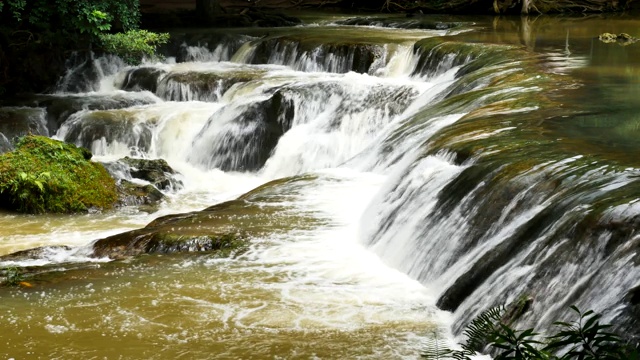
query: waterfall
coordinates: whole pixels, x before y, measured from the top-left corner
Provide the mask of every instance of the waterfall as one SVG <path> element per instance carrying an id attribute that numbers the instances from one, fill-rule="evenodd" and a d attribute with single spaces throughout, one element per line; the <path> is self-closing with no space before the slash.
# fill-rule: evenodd
<path id="1" fill-rule="evenodd" d="M 521 46 L 459 35 L 466 24 L 369 19 L 290 29 L 202 35 L 179 35 L 172 57 L 163 63 L 126 67 L 110 57 L 77 63 L 61 83 L 59 96 L 84 96 L 91 101 L 55 113 L 50 98 L 38 102 L 39 119 L 48 119 L 49 133 L 60 139 L 88 148 L 103 162 L 126 156 L 165 159 L 184 174 L 185 189 L 174 191 L 177 206 L 159 212 L 194 211 L 236 197 L 261 184 L 256 192 L 265 191 L 261 207 L 291 206 L 305 216 L 317 216 L 313 231 L 285 222 L 275 224 L 288 231 L 260 240 L 278 245 L 250 254 L 251 260 L 270 264 L 267 254 L 311 278 L 340 283 L 340 277 L 326 267 L 333 255 L 342 265 L 352 261 L 334 252 L 343 241 L 350 256 L 374 257 L 376 266 L 386 266 L 418 282 L 429 296 L 419 299 L 420 306 L 429 301 L 452 314 L 452 332 L 458 336 L 468 322 L 487 308 L 532 297 L 531 309 L 516 319 L 515 327 L 551 328 L 554 321 L 565 318 L 570 304 L 600 312 L 630 339 L 638 339 L 637 310 L 640 269 L 637 265 L 640 216 L 640 169 L 630 152 L 592 137 L 587 125 L 604 107 L 584 112 L 572 103 L 575 91 L 591 91 L 573 71 L 588 65 L 587 56 L 544 49 L 542 55 Z M 355 280 L 359 297 L 364 276 L 358 269 L 357 281 L 345 274 L 345 283 Z M 580 119 L 580 132 L 566 125 Z M 625 121 L 622 132 L 638 127 Z M 302 181 L 298 188 L 286 185 L 290 182 Z M 384 281 L 383 294 L 392 285 Z M 283 241 L 288 236 L 301 243 Z M 310 274 L 304 273 L 307 259 Z"/>
<path id="2" fill-rule="evenodd" d="M 270 179 L 335 167 L 356 168 L 386 174 L 385 184 L 362 214 L 360 238 L 389 265 L 438 290 L 440 306 L 457 314 L 457 332 L 476 314 L 492 305 L 515 302 L 521 296 L 535 296 L 534 315 L 525 315 L 522 323 L 547 327 L 571 304 L 592 306 L 615 317 L 624 315 L 619 301 L 591 302 L 595 290 L 588 284 L 606 281 L 588 269 L 625 266 L 624 251 L 608 256 L 588 249 L 595 257 L 585 265 L 560 264 L 549 259 L 578 238 L 565 235 L 579 232 L 575 224 L 592 212 L 590 202 L 579 199 L 604 199 L 607 192 L 583 185 L 596 181 L 603 190 L 631 186 L 633 175 L 614 170 L 604 178 L 597 166 L 554 152 L 555 159 L 526 164 L 524 173 L 509 169 L 520 165 L 503 161 L 500 148 L 466 158 L 465 143 L 505 141 L 521 127 L 514 124 L 518 117 L 533 118 L 544 102 L 535 100 L 546 84 L 532 77 L 513 81 L 523 69 L 535 69 L 542 60 L 504 61 L 519 56 L 518 48 L 446 42 L 434 37 L 402 44 L 318 45 L 286 37 L 273 36 L 249 40 L 231 56 L 208 55 L 207 49 L 184 45 L 190 62 L 133 68 L 121 87 L 149 90 L 170 103 L 131 110 L 83 111 L 71 116 L 57 136 L 90 148 L 98 154 L 131 153 L 176 159 L 203 170 L 251 172 Z M 595 229 L 590 237 L 605 242 L 619 242 L 611 231 Z M 483 128 L 473 125 L 472 118 L 491 120 L 500 116 L 505 124 Z M 625 298 L 624 290 L 634 286 L 632 275 L 616 286 L 615 298 Z M 568 283 L 583 283 L 572 295 L 563 292 Z M 170 135 L 178 120 L 176 109 L 184 119 L 177 134 Z M 571 195 L 571 187 L 584 186 L 583 190 Z M 170 115 L 161 114 L 168 106 L 175 109 Z M 174 150 L 179 144 L 190 144 L 188 149 Z M 543 273 L 562 274 L 557 276 L 538 277 Z M 530 263 L 531 257 L 540 257 L 539 263 Z M 559 289 L 544 283 L 564 284 Z M 612 217 L 613 211 L 600 214 Z"/>

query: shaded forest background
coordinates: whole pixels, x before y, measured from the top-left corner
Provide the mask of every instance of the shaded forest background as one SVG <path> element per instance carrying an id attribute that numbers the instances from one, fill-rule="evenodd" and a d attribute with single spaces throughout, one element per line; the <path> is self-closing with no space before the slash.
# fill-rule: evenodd
<path id="1" fill-rule="evenodd" d="M 250 7 L 256 7 L 266 9 L 283 9 L 299 7 L 333 7 L 347 10 L 404 12 L 403 11 L 443 12 L 492 14 L 583 12 L 599 12 L 622 11 L 638 8 L 638 0 L 193 0 L 189 1 L 169 0 L 141 0 L 141 5 L 148 10 L 159 9 L 196 9 L 196 3 L 217 3 L 221 7 L 227 9 Z"/>
<path id="2" fill-rule="evenodd" d="M 139 13 L 137 0 L 98 1 L 82 0 L 74 2 L 59 0 L 50 3 L 48 11 L 53 14 L 55 4 L 74 4 L 76 13 L 83 6 L 89 9 L 96 4 L 105 4 L 105 13 L 113 14 L 111 32 L 125 30 L 128 23 L 137 23 L 143 28 L 166 30 L 173 27 L 193 26 L 205 27 L 254 26 L 288 26 L 294 24 L 296 20 L 284 15 L 272 15 L 294 9 L 321 9 L 357 14 L 373 12 L 405 13 L 413 16 L 432 13 L 459 13 L 485 15 L 492 14 L 508 15 L 550 13 L 598 13 L 636 11 L 640 9 L 640 0 L 185 0 L 139 0 Z M 85 60 L 97 48 L 88 32 L 73 32 L 74 28 L 100 29 L 102 19 L 90 12 L 74 18 L 77 24 L 61 15 L 32 12 L 19 25 L 10 9 L 13 4 L 21 4 L 27 14 L 30 8 L 36 9 L 44 3 L 38 0 L 0 0 L 0 30 L 0 100 L 24 92 L 45 92 L 50 90 L 70 65 L 69 60 L 74 53 L 85 53 Z M 33 22 L 33 16 L 38 16 L 41 22 Z"/>

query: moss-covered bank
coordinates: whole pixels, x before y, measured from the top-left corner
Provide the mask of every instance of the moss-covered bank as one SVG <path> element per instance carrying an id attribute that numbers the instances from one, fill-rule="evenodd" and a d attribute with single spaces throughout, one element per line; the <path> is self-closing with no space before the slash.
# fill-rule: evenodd
<path id="1" fill-rule="evenodd" d="M 42 213 L 46 212 L 63 213 L 83 212 L 93 209 L 107 209 L 113 207 L 117 200 L 115 181 L 101 164 L 90 162 L 92 154 L 86 149 L 45 137 L 29 135 L 19 141 L 15 151 L 0 155 L 0 206 L 6 209 L 29 213 Z"/>

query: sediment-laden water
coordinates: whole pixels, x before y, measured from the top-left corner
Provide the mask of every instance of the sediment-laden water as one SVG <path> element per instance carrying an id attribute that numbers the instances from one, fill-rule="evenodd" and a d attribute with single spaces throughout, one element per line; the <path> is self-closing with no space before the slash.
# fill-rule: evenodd
<path id="1" fill-rule="evenodd" d="M 573 304 L 601 312 L 630 337 L 637 336 L 637 257 L 640 187 L 638 92 L 639 58 L 637 45 L 603 44 L 594 39 L 601 32 L 632 32 L 637 23 L 623 18 L 582 20 L 551 18 L 370 18 L 329 17 L 297 28 L 175 32 L 165 61 L 130 68 L 116 58 L 100 58 L 69 70 L 57 93 L 5 102 L 0 115 L 23 121 L 10 131 L 42 134 L 89 148 L 97 161 L 108 162 L 127 156 L 165 159 L 178 173 L 183 187 L 166 190 L 167 200 L 156 209 L 130 207 L 100 214 L 28 216 L 4 213 L 0 216 L 0 255 L 42 246 L 49 247 L 28 259 L 2 261 L 2 268 L 27 267 L 33 275 L 31 288 L 0 288 L 0 356 L 8 358 L 287 358 L 417 358 L 423 342 L 436 336 L 451 342 L 467 321 L 487 307 L 533 298 L 531 309 L 516 324 L 547 328 Z M 160 216 L 197 211 L 263 186 L 243 198 L 253 206 L 227 215 L 228 221 L 252 230 L 249 251 L 233 258 L 219 258 L 207 253 L 148 255 L 117 261 L 91 256 L 95 240 L 142 227 Z"/>

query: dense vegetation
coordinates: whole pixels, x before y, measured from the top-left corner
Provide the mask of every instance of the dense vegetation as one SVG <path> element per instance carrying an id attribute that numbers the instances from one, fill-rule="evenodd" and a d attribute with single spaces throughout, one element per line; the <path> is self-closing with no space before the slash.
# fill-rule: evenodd
<path id="1" fill-rule="evenodd" d="M 91 153 L 86 149 L 45 137 L 29 135 L 20 140 L 15 151 L 0 156 L 0 203 L 4 208 L 29 213 L 54 212 L 59 213 L 83 212 L 93 209 L 109 209 L 117 202 L 117 195 L 115 181 L 101 164 L 90 161 Z"/>
<path id="2" fill-rule="evenodd" d="M 168 34 L 157 34 L 137 29 L 140 21 L 139 0 L 8 0 L 0 2 L 0 96 L 10 96 L 16 92 L 41 92 L 54 85 L 67 66 L 66 61 L 73 52 L 86 53 L 88 57 L 91 51 L 101 51 L 114 53 L 121 56 L 129 63 L 139 62 L 145 56 L 153 56 L 156 46 L 168 41 Z"/>
<path id="3" fill-rule="evenodd" d="M 602 316 L 591 311 L 581 312 L 576 306 L 571 307 L 578 317 L 576 321 L 568 322 L 555 322 L 557 332 L 543 339 L 534 329 L 514 330 L 506 320 L 504 307 L 491 308 L 483 313 L 469 324 L 465 331 L 466 341 L 462 346 L 462 350 L 453 350 L 439 345 L 437 337 L 426 347 L 422 356 L 424 359 L 439 360 L 448 359 L 467 360 L 481 352 L 490 352 L 495 360 L 605 360 L 635 360 L 640 359 L 637 344 L 629 344 L 623 341 L 620 336 L 608 330 L 612 325 L 599 323 Z"/>

